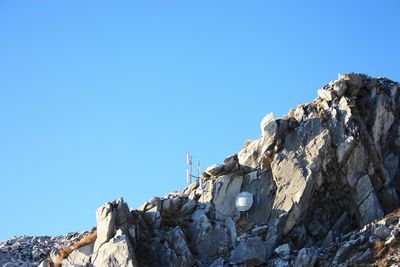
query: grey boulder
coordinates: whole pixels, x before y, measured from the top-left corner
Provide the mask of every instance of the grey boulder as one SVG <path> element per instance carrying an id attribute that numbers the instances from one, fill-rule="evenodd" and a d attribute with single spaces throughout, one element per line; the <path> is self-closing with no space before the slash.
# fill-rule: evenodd
<path id="1" fill-rule="evenodd" d="M 256 238 L 251 238 L 240 242 L 238 246 L 232 251 L 230 258 L 230 264 L 240 264 L 259 265 L 265 262 L 266 254 L 266 248 L 264 243 L 260 239 Z"/>
<path id="2" fill-rule="evenodd" d="M 101 246 L 92 256 L 91 262 L 94 266 L 99 267 L 105 266 L 112 267 L 138 267 L 133 249 L 127 237 L 119 230 L 115 236 L 107 242 L 102 244 Z"/>

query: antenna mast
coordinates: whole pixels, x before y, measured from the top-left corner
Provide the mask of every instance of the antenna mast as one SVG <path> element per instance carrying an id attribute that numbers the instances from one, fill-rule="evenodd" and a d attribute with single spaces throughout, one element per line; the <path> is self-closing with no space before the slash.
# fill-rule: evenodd
<path id="1" fill-rule="evenodd" d="M 187 172 L 187 183 L 191 183 L 192 181 L 192 157 L 188 152 L 187 155 L 187 164 L 188 166 L 186 174 Z"/>
<path id="2" fill-rule="evenodd" d="M 197 162 L 197 166 L 195 168 L 197 173 L 197 177 L 196 175 L 193 175 L 193 162 L 192 164 L 193 158 L 191 154 L 187 153 L 187 164 L 186 177 L 187 183 L 192 183 L 192 178 L 194 178 L 197 180 L 198 180 L 200 187 L 202 183 L 202 182 L 200 178 L 200 172 L 201 174 L 200 167 L 200 161 Z"/>

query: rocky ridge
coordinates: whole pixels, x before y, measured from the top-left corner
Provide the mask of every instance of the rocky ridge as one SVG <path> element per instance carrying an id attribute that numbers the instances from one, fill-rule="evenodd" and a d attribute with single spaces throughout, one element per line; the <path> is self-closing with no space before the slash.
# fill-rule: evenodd
<path id="1" fill-rule="evenodd" d="M 49 236 L 16 236 L 0 243 L 0 266 L 9 267 L 17 266 L 26 267 L 37 266 L 50 255 L 51 250 L 55 247 L 64 247 L 69 246 L 84 237 L 88 232 L 80 232 L 78 233 L 71 233 L 64 236 L 51 237 Z"/>
<path id="2" fill-rule="evenodd" d="M 121 199 L 107 203 L 96 211 L 97 228 L 95 241 L 83 247 L 73 249 L 62 261 L 62 265 L 89 266 L 308 266 L 356 266 L 377 265 L 387 266 L 399 262 L 399 210 L 400 175 L 398 166 L 400 151 L 400 84 L 385 78 L 372 78 L 366 75 L 350 73 L 342 75 L 319 90 L 317 99 L 308 104 L 302 104 L 282 118 L 275 119 L 271 113 L 261 121 L 261 136 L 255 140 L 248 140 L 239 152 L 226 158 L 223 164 L 216 164 L 207 168 L 198 181 L 179 191 L 171 193 L 163 198 L 153 198 L 134 211 Z M 239 212 L 234 204 L 240 192 L 250 192 L 254 200 L 251 207 L 247 212 Z M 12 249 L 14 242 L 9 240 L 0 244 L 1 263 L 18 256 L 18 251 Z M 56 247 L 50 255 L 47 248 L 39 258 L 43 259 L 48 255 L 55 257 L 66 244 L 48 244 Z M 28 253 L 21 261 L 33 262 Z"/>

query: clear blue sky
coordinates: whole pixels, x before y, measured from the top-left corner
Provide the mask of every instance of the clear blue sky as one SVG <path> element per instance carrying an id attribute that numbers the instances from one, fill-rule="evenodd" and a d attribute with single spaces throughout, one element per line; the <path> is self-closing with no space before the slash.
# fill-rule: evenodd
<path id="1" fill-rule="evenodd" d="M 259 137 L 259 121 L 270 111 L 281 116 L 297 104 L 313 100 L 318 88 L 341 73 L 354 71 L 400 80 L 400 1 L 275 1 L 11 1 L 0 1 L 0 201 L 1 205 L 0 240 L 16 235 L 52 235 L 90 229 L 95 223 L 95 209 L 104 203 L 123 196 L 132 208 L 153 197 L 185 187 L 185 154 L 190 151 L 205 166 L 223 161 L 226 156 L 239 150 L 245 139 Z"/>

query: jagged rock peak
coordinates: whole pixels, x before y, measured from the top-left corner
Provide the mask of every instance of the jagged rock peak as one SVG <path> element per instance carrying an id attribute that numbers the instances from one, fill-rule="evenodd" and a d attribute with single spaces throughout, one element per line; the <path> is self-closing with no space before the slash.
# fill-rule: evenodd
<path id="1" fill-rule="evenodd" d="M 64 264 L 111 266 L 312 266 L 343 266 L 381 263 L 385 260 L 389 263 L 400 260 L 393 251 L 399 248 L 399 210 L 400 175 L 399 171 L 400 139 L 400 103 L 399 84 L 385 78 L 372 78 L 363 74 L 343 74 L 317 91 L 317 98 L 311 103 L 299 105 L 282 118 L 275 118 L 271 112 L 260 123 L 261 133 L 259 139 L 246 141 L 245 146 L 237 153 L 226 158 L 223 163 L 210 166 L 198 180 L 182 190 L 151 199 L 136 210 L 130 210 L 122 199 L 104 205 L 96 212 L 97 230 L 79 245 L 53 251 L 53 259 L 62 254 Z M 244 212 L 239 211 L 235 204 L 251 205 Z M 238 199 L 239 194 L 245 192 L 251 199 Z"/>

